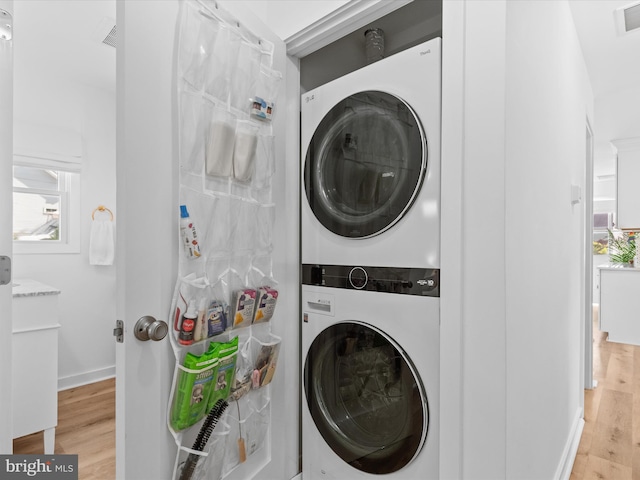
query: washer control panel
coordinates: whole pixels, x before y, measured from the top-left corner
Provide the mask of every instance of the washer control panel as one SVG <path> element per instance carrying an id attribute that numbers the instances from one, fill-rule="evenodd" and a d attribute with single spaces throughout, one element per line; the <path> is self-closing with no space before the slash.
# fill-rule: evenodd
<path id="1" fill-rule="evenodd" d="M 440 269 L 381 267 L 333 265 L 302 264 L 302 284 L 308 285 L 391 293 L 436 297 L 440 297 L 439 277 Z"/>

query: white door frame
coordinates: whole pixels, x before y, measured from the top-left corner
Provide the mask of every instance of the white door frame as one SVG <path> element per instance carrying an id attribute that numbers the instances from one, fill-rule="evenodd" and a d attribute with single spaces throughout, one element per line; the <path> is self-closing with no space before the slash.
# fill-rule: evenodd
<path id="1" fill-rule="evenodd" d="M 0 226 L 0 255 L 7 256 L 12 259 L 12 188 L 13 138 L 13 54 L 12 41 L 0 40 Z M 0 454 L 12 454 L 12 367 L 12 287 L 10 283 L 0 286 L 0 352 L 0 384 L 4 387 L 0 388 Z M 13 16 L 13 0 L 0 0 L 0 8 Z"/>
<path id="2" fill-rule="evenodd" d="M 593 376 L 593 244 L 593 181 L 594 169 L 593 146 L 594 141 L 591 123 L 587 117 L 586 122 L 586 156 L 584 206 L 584 239 L 583 243 L 584 253 L 584 297 L 583 301 L 584 337 L 584 354 L 583 358 L 584 388 L 593 389 L 596 385 Z M 584 398 L 581 391 L 581 398 Z"/>

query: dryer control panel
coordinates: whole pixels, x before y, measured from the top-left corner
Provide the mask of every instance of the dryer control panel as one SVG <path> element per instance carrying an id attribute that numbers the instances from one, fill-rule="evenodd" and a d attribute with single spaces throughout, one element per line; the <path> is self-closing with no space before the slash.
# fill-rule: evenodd
<path id="1" fill-rule="evenodd" d="M 436 269 L 389 267 L 302 264 L 302 284 L 308 285 L 391 293 L 436 297 L 440 296 L 439 276 L 440 270 Z"/>

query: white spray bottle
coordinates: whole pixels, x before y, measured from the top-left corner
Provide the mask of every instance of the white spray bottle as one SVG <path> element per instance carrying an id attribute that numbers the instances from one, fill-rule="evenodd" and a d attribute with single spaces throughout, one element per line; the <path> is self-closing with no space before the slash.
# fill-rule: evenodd
<path id="1" fill-rule="evenodd" d="M 186 205 L 181 205 L 180 208 L 181 213 L 180 224 L 181 239 L 184 246 L 187 257 L 191 259 L 200 257 L 201 256 L 197 233 L 193 221 L 191 221 Z"/>

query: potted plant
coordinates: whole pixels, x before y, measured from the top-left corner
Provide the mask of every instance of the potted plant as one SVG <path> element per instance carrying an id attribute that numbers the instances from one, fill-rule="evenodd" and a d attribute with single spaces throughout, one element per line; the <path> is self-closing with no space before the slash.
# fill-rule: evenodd
<path id="1" fill-rule="evenodd" d="M 629 264 L 633 264 L 636 252 L 635 234 L 630 232 L 628 236 L 616 237 L 611 230 L 608 230 L 609 238 L 609 254 L 611 262 Z"/>

